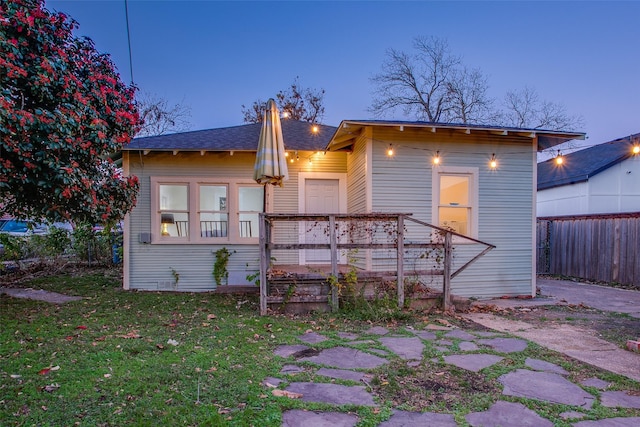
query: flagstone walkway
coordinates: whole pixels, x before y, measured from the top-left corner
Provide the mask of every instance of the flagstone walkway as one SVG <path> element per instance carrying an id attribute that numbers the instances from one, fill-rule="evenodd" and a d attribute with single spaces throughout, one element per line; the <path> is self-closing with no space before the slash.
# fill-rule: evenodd
<path id="1" fill-rule="evenodd" d="M 279 376 L 265 379 L 263 385 L 272 388 L 287 397 L 331 405 L 351 405 L 374 407 L 381 404 L 366 386 L 373 375 L 371 371 L 390 362 L 392 358 L 399 357 L 410 367 L 422 363 L 449 364 L 468 371 L 479 372 L 502 361 L 509 356 L 526 350 L 529 345 L 524 339 L 509 337 L 499 333 L 444 328 L 437 326 L 435 330 L 405 330 L 393 332 L 381 327 L 374 327 L 361 334 L 339 333 L 335 346 L 317 350 L 313 345 L 325 342 L 330 337 L 314 332 L 309 332 L 299 337 L 301 344 L 278 346 L 273 353 L 285 362 Z M 592 416 L 590 412 L 595 404 L 613 408 L 640 408 L 640 397 L 624 391 L 605 391 L 610 383 L 598 378 L 589 378 L 577 385 L 566 378 L 569 374 L 563 367 L 543 360 L 527 358 L 524 367 L 516 367 L 499 377 L 498 381 L 503 387 L 502 395 L 564 405 L 571 408 L 559 415 L 571 425 L 577 427 L 640 426 L 640 417 L 620 417 L 598 420 L 579 421 Z M 465 421 L 472 426 L 553 426 L 553 422 L 520 403 L 498 399 L 485 411 L 466 414 Z M 282 427 L 327 426 L 340 427 L 355 426 L 359 420 L 357 414 L 338 411 L 307 411 L 295 409 L 283 412 Z M 420 425 L 439 427 L 458 426 L 452 414 L 402 411 L 394 409 L 388 419 L 378 425 L 384 427 L 392 427 Z M 296 381 L 296 375 L 309 372 L 311 365 L 311 372 L 317 379 L 308 382 Z M 440 356 L 427 360 L 423 357 L 428 346 L 438 351 Z M 336 384 L 333 380 L 341 380 L 341 384 Z"/>

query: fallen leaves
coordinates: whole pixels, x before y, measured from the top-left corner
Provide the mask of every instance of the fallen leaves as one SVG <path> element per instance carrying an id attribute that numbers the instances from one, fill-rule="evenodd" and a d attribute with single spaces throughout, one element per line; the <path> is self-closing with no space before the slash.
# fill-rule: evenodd
<path id="1" fill-rule="evenodd" d="M 50 373 L 52 371 L 56 371 L 60 369 L 60 366 L 49 366 L 49 367 L 41 369 L 38 373 L 40 375 L 46 375 Z"/>
<path id="2" fill-rule="evenodd" d="M 299 399 L 303 397 L 303 394 L 300 393 L 290 392 L 286 390 L 277 389 L 273 389 L 275 390 L 272 390 L 272 395 L 278 397 L 285 397 L 293 399 Z"/>
<path id="3" fill-rule="evenodd" d="M 138 334 L 138 330 L 133 330 L 123 335 L 119 335 L 116 337 L 127 339 L 137 339 L 142 337 L 140 336 L 142 335 Z"/>
<path id="4" fill-rule="evenodd" d="M 60 385 L 56 383 L 53 383 L 45 386 L 41 388 L 40 387 L 41 391 L 43 391 L 51 393 L 59 389 L 60 387 Z"/>

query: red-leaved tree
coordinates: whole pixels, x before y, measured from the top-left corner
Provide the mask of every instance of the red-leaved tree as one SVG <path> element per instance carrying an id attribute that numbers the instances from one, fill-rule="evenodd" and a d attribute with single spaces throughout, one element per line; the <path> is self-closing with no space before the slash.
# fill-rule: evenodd
<path id="1" fill-rule="evenodd" d="M 73 32 L 78 23 L 63 14 L 50 12 L 44 6 L 43 0 L 12 0 L 0 2 L 0 210 L 16 216 L 55 221 L 64 219 L 105 223 L 119 220 L 134 207 L 139 184 L 135 176 L 125 177 L 110 156 L 129 142 L 139 126 L 139 118 L 134 101 L 135 88 L 123 84 L 109 56 L 97 52 L 91 39 L 74 37 Z"/>

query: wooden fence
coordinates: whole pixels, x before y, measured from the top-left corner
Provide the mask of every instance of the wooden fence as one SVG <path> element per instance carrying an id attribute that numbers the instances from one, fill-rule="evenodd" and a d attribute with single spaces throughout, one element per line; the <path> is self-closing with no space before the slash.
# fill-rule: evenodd
<path id="1" fill-rule="evenodd" d="M 537 274 L 549 274 L 575 277 L 589 280 L 630 285 L 640 288 L 640 212 L 624 214 L 572 216 L 537 218 Z"/>

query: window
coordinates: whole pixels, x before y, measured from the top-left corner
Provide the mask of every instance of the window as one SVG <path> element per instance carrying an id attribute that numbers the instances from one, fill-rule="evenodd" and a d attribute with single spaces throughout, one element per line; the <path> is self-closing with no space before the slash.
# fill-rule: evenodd
<path id="1" fill-rule="evenodd" d="M 238 211 L 239 217 L 239 232 L 241 237 L 245 237 L 258 238 L 259 223 L 258 222 L 259 218 L 258 213 L 263 211 L 264 197 L 264 187 L 257 187 L 239 186 L 239 207 Z"/>
<path id="2" fill-rule="evenodd" d="M 188 197 L 189 187 L 185 184 L 159 184 L 160 210 L 160 232 L 162 236 L 169 237 L 188 237 L 189 223 L 189 206 Z"/>
<path id="3" fill-rule="evenodd" d="M 433 213 L 434 223 L 442 227 L 473 238 L 477 238 L 478 211 L 477 207 L 478 183 L 478 168 L 446 167 L 436 167 L 433 173 Z"/>
<path id="4" fill-rule="evenodd" d="M 258 237 L 259 225 L 259 215 L 263 207 L 264 188 L 250 181 L 232 180 L 225 182 L 211 182 L 195 178 L 170 178 L 152 177 L 151 182 L 152 191 L 151 202 L 154 207 L 151 220 L 153 233 L 152 238 L 153 243 L 255 243 Z"/>
<path id="5" fill-rule="evenodd" d="M 219 237 L 228 237 L 228 219 L 227 196 L 227 185 L 211 185 L 201 184 L 199 187 L 199 195 L 200 207 L 199 212 L 200 236 L 204 238 Z"/>

